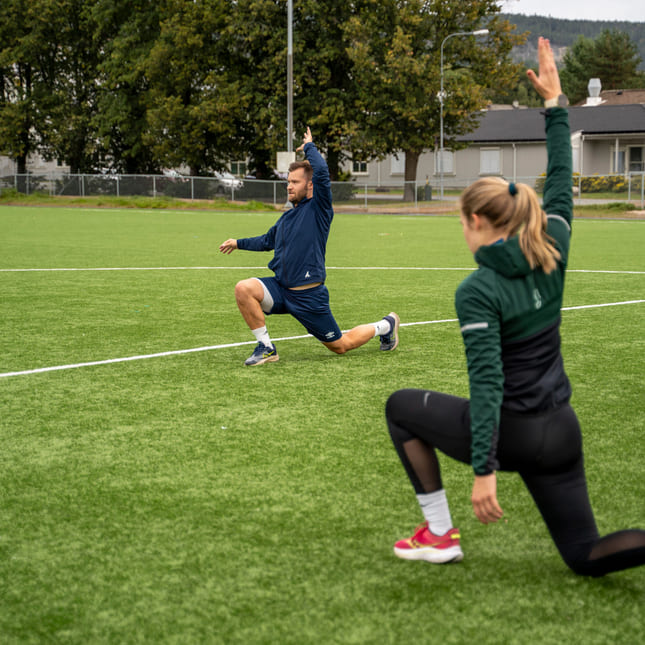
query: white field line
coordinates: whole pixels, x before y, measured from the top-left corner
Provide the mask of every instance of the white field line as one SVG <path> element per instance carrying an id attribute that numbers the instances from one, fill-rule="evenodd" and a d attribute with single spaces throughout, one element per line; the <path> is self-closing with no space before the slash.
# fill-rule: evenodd
<path id="1" fill-rule="evenodd" d="M 162 352 L 157 353 L 79 363 L 46 367 L 20 371 L 0 373 L 0 378 L 19 376 L 94 366 L 148 359 L 222 349 L 256 344 L 257 340 L 241 342 Z M 605 303 L 577 306 L 563 307 L 562 311 L 587 309 L 645 303 L 645 300 L 632 300 L 623 302 Z M 441 319 L 437 320 L 402 323 L 400 327 L 458 322 L 457 319 Z M 309 334 L 286 337 L 273 339 L 277 342 L 310 338 Z"/>
<path id="2" fill-rule="evenodd" d="M 264 270 L 267 266 L 180 266 L 178 267 L 98 267 L 76 268 L 0 268 L 0 273 L 21 272 L 82 272 L 137 271 L 214 270 Z M 413 271 L 473 271 L 476 267 L 400 267 L 394 266 L 348 267 L 327 266 L 327 270 L 376 271 L 396 270 Z M 645 275 L 645 271 L 613 270 L 567 269 L 567 273 L 621 274 Z"/>

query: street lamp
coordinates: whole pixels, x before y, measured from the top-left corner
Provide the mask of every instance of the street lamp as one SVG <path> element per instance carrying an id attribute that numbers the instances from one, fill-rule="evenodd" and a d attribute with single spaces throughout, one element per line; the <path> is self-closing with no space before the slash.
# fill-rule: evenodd
<path id="1" fill-rule="evenodd" d="M 485 35 L 489 33 L 489 29 L 481 29 L 479 30 L 464 32 L 458 32 L 450 34 L 443 39 L 440 49 L 440 91 L 438 95 L 440 103 L 440 152 L 439 161 L 440 183 L 440 199 L 443 200 L 444 194 L 444 142 L 443 119 L 443 107 L 446 94 L 444 90 L 443 75 L 443 50 L 445 42 L 451 37 L 472 35 L 474 36 Z"/>
<path id="2" fill-rule="evenodd" d="M 293 148 L 293 4 L 292 0 L 288 0 L 288 13 L 287 17 L 288 29 L 287 68 L 287 151 L 292 154 Z"/>

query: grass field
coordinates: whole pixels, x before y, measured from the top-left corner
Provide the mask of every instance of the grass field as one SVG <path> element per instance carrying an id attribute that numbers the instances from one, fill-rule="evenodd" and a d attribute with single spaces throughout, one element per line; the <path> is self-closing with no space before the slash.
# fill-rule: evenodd
<path id="1" fill-rule="evenodd" d="M 468 395 L 465 362 L 453 305 L 454 289 L 474 266 L 455 217 L 337 215 L 326 255 L 333 311 L 343 330 L 396 310 L 402 318 L 401 345 L 394 353 L 380 353 L 377 340 L 343 357 L 331 354 L 289 317 L 271 317 L 268 322 L 281 362 L 256 368 L 243 367 L 255 344 L 236 309 L 232 287 L 243 277 L 267 275 L 268 254 L 215 252 L 221 240 L 264 233 L 277 217 L 277 213 L 170 211 L 1 206 L 0 215 L 0 639 L 3 645 L 42 643 L 402 644 L 409 643 L 480 644 L 644 643 L 645 567 L 596 580 L 576 577 L 564 566 L 518 476 L 501 473 L 498 494 L 506 519 L 495 525 L 479 525 L 470 508 L 471 469 L 446 460 L 441 463 L 454 521 L 462 532 L 463 563 L 441 567 L 397 560 L 392 553 L 393 541 L 409 535 L 421 518 L 414 496 L 387 436 L 382 409 L 389 394 L 400 387 L 424 387 Z M 601 533 L 645 524 L 643 377 L 644 371 L 645 221 L 576 221 L 565 299 L 563 315 L 563 352 L 584 434 L 590 493 Z"/>

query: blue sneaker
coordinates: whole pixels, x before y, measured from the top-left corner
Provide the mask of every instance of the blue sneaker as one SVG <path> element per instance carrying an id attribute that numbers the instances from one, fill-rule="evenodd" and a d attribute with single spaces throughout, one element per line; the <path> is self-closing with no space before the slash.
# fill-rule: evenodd
<path id="1" fill-rule="evenodd" d="M 279 359 L 275 346 L 271 347 L 267 347 L 261 342 L 259 342 L 251 356 L 245 361 L 245 365 L 250 366 L 260 365 L 269 362 L 277 362 Z"/>
<path id="2" fill-rule="evenodd" d="M 391 329 L 389 333 L 380 336 L 380 351 L 389 351 L 393 350 L 397 347 L 399 342 L 398 331 L 400 323 L 399 317 L 396 313 L 392 312 L 383 318 L 391 324 Z"/>

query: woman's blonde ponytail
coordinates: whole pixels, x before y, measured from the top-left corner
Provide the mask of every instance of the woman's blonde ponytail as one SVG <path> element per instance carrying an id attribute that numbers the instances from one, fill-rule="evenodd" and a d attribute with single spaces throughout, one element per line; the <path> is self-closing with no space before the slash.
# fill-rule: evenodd
<path id="1" fill-rule="evenodd" d="M 532 269 L 539 265 L 546 274 L 554 270 L 561 253 L 553 246 L 553 241 L 546 233 L 546 216 L 540 205 L 537 195 L 531 187 L 522 183 L 509 183 L 500 178 L 489 177 L 477 180 L 463 191 L 460 201 L 462 213 L 468 220 L 473 213 L 487 217 L 495 228 L 503 229 L 509 237 L 518 235 L 520 246 Z"/>

